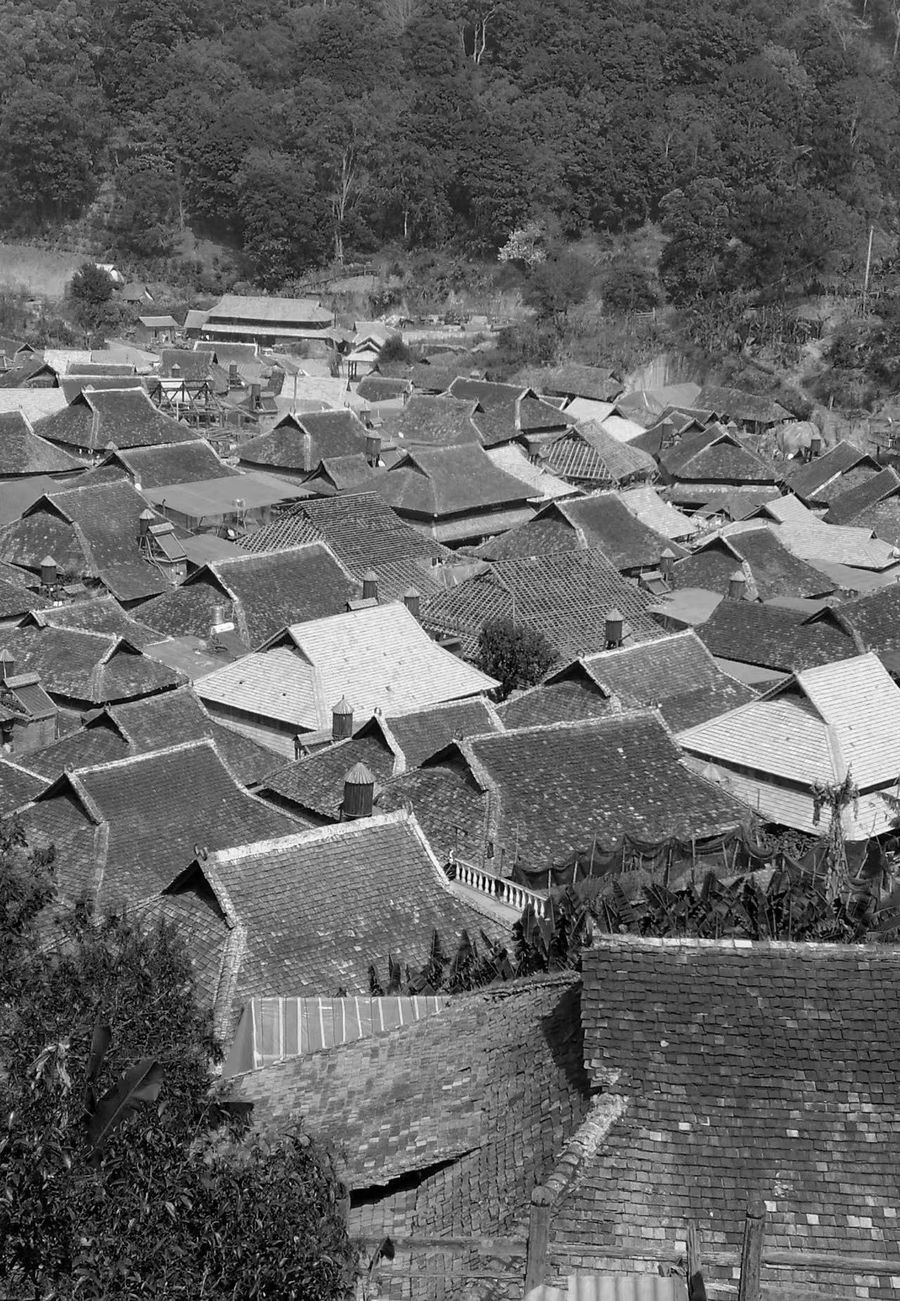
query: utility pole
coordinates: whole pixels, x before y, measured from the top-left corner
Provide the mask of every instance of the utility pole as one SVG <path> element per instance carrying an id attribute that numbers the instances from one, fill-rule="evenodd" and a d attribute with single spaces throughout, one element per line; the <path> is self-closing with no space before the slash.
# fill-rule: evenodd
<path id="1" fill-rule="evenodd" d="M 870 225 L 866 263 L 862 303 L 864 316 L 867 312 L 868 296 L 868 290 L 870 274 L 872 249 L 873 245 L 874 225 Z"/>

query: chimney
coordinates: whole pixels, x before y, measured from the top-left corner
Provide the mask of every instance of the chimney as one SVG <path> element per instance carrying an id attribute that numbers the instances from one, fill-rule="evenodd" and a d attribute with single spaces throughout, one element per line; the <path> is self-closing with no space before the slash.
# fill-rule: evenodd
<path id="1" fill-rule="evenodd" d="M 373 808 L 375 777 L 363 763 L 357 763 L 346 775 L 344 781 L 344 793 L 341 808 L 341 819 L 347 821 L 372 815 Z"/>
<path id="2" fill-rule="evenodd" d="M 814 459 L 821 455 L 822 445 L 822 439 L 821 434 L 817 433 L 811 437 L 809 447 L 810 459 Z"/>
<path id="3" fill-rule="evenodd" d="M 741 568 L 734 570 L 729 579 L 728 588 L 728 596 L 733 599 L 737 600 L 741 600 L 745 597 L 747 584 L 746 576 Z"/>
<path id="4" fill-rule="evenodd" d="M 420 619 L 420 603 L 421 597 L 419 592 L 415 587 L 410 587 L 404 594 L 403 599 L 405 606 L 414 618 Z"/>
<path id="5" fill-rule="evenodd" d="M 658 430 L 660 437 L 660 449 L 666 449 L 674 445 L 675 439 L 675 427 L 674 423 L 671 419 L 667 418 L 660 425 Z"/>
<path id="6" fill-rule="evenodd" d="M 15 661 L 12 655 L 6 648 L 0 649 L 0 678 L 4 683 L 13 676 L 15 667 Z"/>
<path id="7" fill-rule="evenodd" d="M 378 576 L 373 570 L 369 570 L 363 575 L 362 584 L 362 600 L 378 600 Z"/>
<path id="8" fill-rule="evenodd" d="M 345 696 L 332 707 L 332 741 L 338 741 L 350 738 L 353 730 L 353 707 L 347 700 Z"/>
<path id="9" fill-rule="evenodd" d="M 670 548 L 666 548 L 661 554 L 659 568 L 663 577 L 667 582 L 671 581 L 675 559 L 675 555 Z"/>
<path id="10" fill-rule="evenodd" d="M 52 588 L 56 586 L 58 579 L 58 568 L 54 558 L 48 554 L 41 562 L 41 585 L 47 588 Z"/>
<path id="11" fill-rule="evenodd" d="M 228 371 L 228 379 L 229 389 L 233 389 L 240 386 L 240 381 L 237 363 L 233 362 L 229 364 Z"/>
<path id="12" fill-rule="evenodd" d="M 611 649 L 622 646 L 624 630 L 624 618 L 620 611 L 615 607 L 608 612 L 605 622 L 606 648 Z"/>
<path id="13" fill-rule="evenodd" d="M 367 462 L 372 468 L 377 467 L 381 448 L 381 441 L 380 437 L 370 431 L 366 436 L 365 449 L 365 454 Z"/>
<path id="14" fill-rule="evenodd" d="M 258 411 L 261 405 L 261 385 L 258 383 L 254 383 L 249 386 L 250 392 L 250 407 L 251 411 Z"/>
<path id="15" fill-rule="evenodd" d="M 139 515 L 139 536 L 142 541 L 147 537 L 150 527 L 156 518 L 154 513 L 150 509 L 146 509 Z"/>

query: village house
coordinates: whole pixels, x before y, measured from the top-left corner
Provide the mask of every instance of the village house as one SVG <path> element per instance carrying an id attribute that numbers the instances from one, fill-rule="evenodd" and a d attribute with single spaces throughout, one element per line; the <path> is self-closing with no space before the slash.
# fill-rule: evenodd
<path id="1" fill-rule="evenodd" d="M 621 488 L 646 483 L 656 479 L 658 472 L 656 464 L 649 454 L 613 436 L 603 424 L 593 421 L 582 421 L 572 429 L 543 445 L 537 453 L 539 461 L 544 461 L 551 472 L 577 487 L 586 489 Z"/>
<path id="2" fill-rule="evenodd" d="M 265 347 L 302 342 L 311 343 L 318 341 L 323 349 L 329 347 L 329 331 L 333 324 L 333 314 L 320 306 L 316 300 L 226 294 L 201 317 L 194 315 L 185 324 L 185 332 L 189 335 L 214 342 L 245 342 Z"/>
<path id="3" fill-rule="evenodd" d="M 76 473 L 84 469 L 84 463 L 61 448 L 36 435 L 29 420 L 22 412 L 0 413 L 0 481 L 19 481 L 27 476 L 50 476 L 57 478 Z"/>
<path id="4" fill-rule="evenodd" d="M 281 474 L 301 482 L 314 471 L 322 460 L 352 456 L 366 459 L 371 465 L 378 465 L 381 438 L 367 429 L 353 412 L 345 409 L 339 411 L 297 412 L 284 415 L 271 430 L 242 444 L 239 450 L 239 463 L 243 468 Z"/>
<path id="5" fill-rule="evenodd" d="M 171 344 L 180 331 L 179 323 L 169 314 L 161 315 L 139 315 L 136 322 L 135 335 L 139 343 L 157 346 Z"/>
<path id="6" fill-rule="evenodd" d="M 295 758 L 297 737 L 302 745 L 304 733 L 332 731 L 334 705 L 348 699 L 363 718 L 379 709 L 389 714 L 490 692 L 497 684 L 494 679 L 464 663 L 434 643 L 403 604 L 365 605 L 348 612 L 289 626 L 257 652 L 200 679 L 195 688 L 212 716 L 289 758 Z"/>
<path id="7" fill-rule="evenodd" d="M 64 408 L 36 423 L 35 432 L 45 439 L 61 446 L 71 453 L 92 462 L 100 460 L 113 445 L 117 449 L 188 441 L 201 436 L 188 426 L 159 412 L 145 392 L 137 388 L 109 390 L 84 389 Z"/>

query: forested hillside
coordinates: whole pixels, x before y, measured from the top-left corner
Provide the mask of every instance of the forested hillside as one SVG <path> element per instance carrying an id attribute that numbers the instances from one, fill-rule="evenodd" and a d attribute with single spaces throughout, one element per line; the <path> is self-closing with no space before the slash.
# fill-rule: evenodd
<path id="1" fill-rule="evenodd" d="M 415 249 L 452 243 L 464 253 L 494 253 L 526 220 L 537 219 L 551 236 L 619 230 L 657 218 L 670 238 L 661 263 L 663 285 L 674 303 L 714 289 L 754 288 L 857 269 L 870 222 L 892 234 L 900 189 L 898 127 L 900 0 L 781 2 L 770 0 L 370 0 L 241 0 L 5 0 L 0 9 L 4 55 L 0 72 L 0 224 L 12 234 L 29 234 L 85 212 L 105 182 L 115 182 L 105 217 L 108 246 L 127 258 L 166 257 L 183 227 L 238 241 L 259 284 L 274 288 L 312 264 L 366 254 L 389 243 Z"/>

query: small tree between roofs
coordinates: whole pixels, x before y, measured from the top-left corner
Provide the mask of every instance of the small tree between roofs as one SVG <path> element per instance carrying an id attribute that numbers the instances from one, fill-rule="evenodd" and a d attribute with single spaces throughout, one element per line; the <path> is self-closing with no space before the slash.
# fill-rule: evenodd
<path id="1" fill-rule="evenodd" d="M 159 923 L 144 928 L 123 917 L 92 918 L 85 907 L 50 921 L 46 910 L 53 897 L 52 864 L 29 855 L 15 833 L 0 825 L 0 1260 L 3 1293 L 23 1301 L 40 1298 L 133 1301 L 246 1297 L 335 1301 L 353 1286 L 355 1257 L 340 1210 L 342 1191 L 327 1157 L 302 1133 L 267 1141 L 249 1132 L 247 1115 L 211 1097 L 211 1066 L 220 1054 L 211 1034 L 210 1016 L 195 1001 L 192 962 L 172 927 Z"/>
<path id="2" fill-rule="evenodd" d="M 481 629 L 475 661 L 480 669 L 500 682 L 501 697 L 505 699 L 513 690 L 535 685 L 545 676 L 557 658 L 556 650 L 542 632 L 506 618 L 499 618 L 486 623 Z"/>

